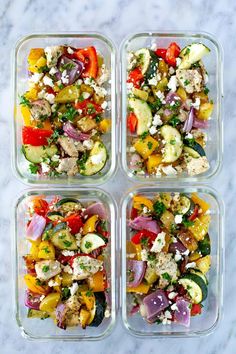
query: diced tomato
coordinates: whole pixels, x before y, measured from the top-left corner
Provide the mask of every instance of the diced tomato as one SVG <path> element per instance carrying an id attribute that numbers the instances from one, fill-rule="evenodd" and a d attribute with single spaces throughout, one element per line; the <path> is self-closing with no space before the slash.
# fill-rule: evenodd
<path id="1" fill-rule="evenodd" d="M 197 218 L 198 214 L 198 211 L 199 209 L 197 205 L 195 205 L 194 210 L 192 214 L 188 219 L 189 221 L 193 221 Z"/>
<path id="2" fill-rule="evenodd" d="M 176 58 L 179 56 L 180 52 L 180 47 L 176 44 L 178 43 L 172 42 L 167 49 L 166 56 L 166 57 L 165 61 L 170 65 L 174 67 L 176 66 Z"/>
<path id="3" fill-rule="evenodd" d="M 191 312 L 191 316 L 195 316 L 196 315 L 201 314 L 202 309 L 202 305 L 200 304 L 192 304 Z"/>
<path id="4" fill-rule="evenodd" d="M 37 146 L 48 145 L 48 138 L 50 138 L 53 133 L 53 131 L 51 130 L 40 129 L 27 126 L 24 126 L 22 130 L 22 136 L 23 144 L 28 144 L 33 146 Z"/>
<path id="5" fill-rule="evenodd" d="M 34 212 L 44 217 L 47 213 L 49 209 L 49 206 L 46 200 L 38 198 L 36 198 L 33 200 L 32 201 Z"/>
<path id="6" fill-rule="evenodd" d="M 100 107 L 102 106 L 98 104 L 97 105 L 94 101 L 87 99 L 84 100 L 76 103 L 75 106 L 76 109 L 81 109 L 84 115 L 89 115 L 93 117 L 94 117 L 101 113 L 104 110 Z"/>
<path id="7" fill-rule="evenodd" d="M 91 77 L 95 79 L 96 79 L 98 72 L 98 60 L 97 53 L 95 47 L 91 46 L 86 48 L 80 49 L 75 52 L 75 54 L 77 58 L 78 59 L 84 63 L 85 68 L 82 73 L 82 77 Z"/>
<path id="8" fill-rule="evenodd" d="M 141 82 L 143 81 L 144 77 L 140 69 L 140 68 L 136 67 L 138 68 L 133 69 L 129 74 L 127 81 L 129 83 L 133 83 L 134 87 L 136 88 L 140 88 Z"/>
<path id="9" fill-rule="evenodd" d="M 160 48 L 156 50 L 155 53 L 158 57 L 160 57 L 165 60 L 166 58 L 166 54 L 167 50 L 168 49 Z"/>
<path id="10" fill-rule="evenodd" d="M 157 234 L 147 230 L 143 229 L 134 235 L 131 239 L 131 241 L 135 244 L 139 244 L 141 243 L 143 239 L 148 239 L 148 243 L 150 244 L 156 239 L 157 235 Z"/>
<path id="11" fill-rule="evenodd" d="M 46 86 L 46 89 L 47 93 L 51 94 L 56 95 L 56 93 L 53 89 L 52 87 L 48 86 Z"/>
<path id="12" fill-rule="evenodd" d="M 138 210 L 137 209 L 133 207 L 131 211 L 131 218 L 132 220 L 136 218 L 138 215 Z"/>
<path id="13" fill-rule="evenodd" d="M 138 120 L 136 116 L 132 111 L 128 116 L 127 119 L 127 126 L 129 130 L 131 133 L 135 133 L 136 131 Z"/>
<path id="14" fill-rule="evenodd" d="M 73 234 L 78 234 L 80 230 L 82 226 L 83 228 L 83 222 L 80 215 L 76 214 L 73 214 L 64 219 L 65 223 L 66 221 L 68 225 L 71 230 L 72 235 Z"/>

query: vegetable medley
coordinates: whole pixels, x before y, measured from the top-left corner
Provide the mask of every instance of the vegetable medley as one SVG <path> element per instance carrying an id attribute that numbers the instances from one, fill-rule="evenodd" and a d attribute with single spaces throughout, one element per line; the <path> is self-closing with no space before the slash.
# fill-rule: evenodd
<path id="1" fill-rule="evenodd" d="M 169 324 L 173 322 L 190 327 L 190 317 L 201 314 L 204 301 L 207 297 L 208 289 L 208 281 L 206 275 L 210 268 L 211 262 L 211 244 L 208 232 L 210 221 L 210 205 L 195 193 L 190 196 L 177 193 L 161 193 L 156 195 L 151 199 L 140 194 L 133 197 L 133 205 L 129 222 L 131 230 L 131 236 L 127 244 L 127 273 L 126 277 L 128 297 L 128 304 L 130 315 L 139 312 L 148 323 Z"/>
<path id="2" fill-rule="evenodd" d="M 24 256 L 27 271 L 24 279 L 27 287 L 24 305 L 28 307 L 28 317 L 43 319 L 50 317 L 54 320 L 58 327 L 63 329 L 74 326 L 80 326 L 84 328 L 91 326 L 96 327 L 100 325 L 104 318 L 110 316 L 108 281 L 104 263 L 108 256 L 106 247 L 109 241 L 108 220 L 107 212 L 102 202 L 95 202 L 91 204 L 83 205 L 77 200 L 73 198 L 62 198 L 56 197 L 50 202 L 37 197 L 29 203 L 29 218 L 26 230 L 26 237 L 31 246 L 28 254 Z"/>
<path id="3" fill-rule="evenodd" d="M 201 43 L 193 43 L 181 49 L 174 41 L 166 48 L 159 48 L 154 43 L 151 48 L 142 48 L 136 51 L 128 53 L 127 64 L 128 75 L 127 79 L 128 107 L 127 125 L 128 133 L 128 160 L 129 168 L 133 174 L 152 176 L 179 175 L 183 174 L 192 176 L 203 173 L 209 169 L 209 163 L 205 151 L 207 137 L 204 131 L 208 126 L 208 122 L 213 111 L 213 102 L 209 99 L 207 86 L 208 76 L 201 58 L 209 53 L 210 49 Z"/>
<path id="4" fill-rule="evenodd" d="M 111 124 L 110 119 L 106 118 L 105 112 L 110 110 L 109 104 L 106 100 L 108 93 L 105 87 L 109 77 L 109 73 L 102 56 L 98 54 L 95 47 L 79 48 L 74 48 L 67 46 L 52 46 L 44 48 L 31 48 L 28 58 L 29 90 L 20 97 L 20 105 L 24 123 L 22 131 L 22 151 L 25 157 L 29 162 L 29 171 L 33 174 L 45 175 L 53 177 L 63 175 L 73 176 L 79 174 L 89 176 L 98 173 L 105 166 L 107 159 L 107 152 L 101 136 L 109 132 Z"/>

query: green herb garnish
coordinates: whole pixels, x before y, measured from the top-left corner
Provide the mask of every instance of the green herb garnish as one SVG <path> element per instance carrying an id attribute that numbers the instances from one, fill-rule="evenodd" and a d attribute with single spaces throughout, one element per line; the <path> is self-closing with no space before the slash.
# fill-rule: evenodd
<path id="1" fill-rule="evenodd" d="M 153 205 L 154 213 L 158 215 L 159 216 L 161 216 L 164 212 L 166 209 L 166 208 L 163 202 L 156 201 Z"/>
<path id="2" fill-rule="evenodd" d="M 45 265 L 42 267 L 42 271 L 45 273 L 49 271 L 49 266 Z"/>
<path id="3" fill-rule="evenodd" d="M 171 282 L 172 278 L 169 274 L 170 273 L 164 272 L 166 273 L 161 274 L 162 278 L 168 281 L 169 282 Z"/>
<path id="4" fill-rule="evenodd" d="M 39 165 L 31 163 L 29 165 L 29 169 L 32 174 L 37 174 L 38 171 L 39 173 Z"/>

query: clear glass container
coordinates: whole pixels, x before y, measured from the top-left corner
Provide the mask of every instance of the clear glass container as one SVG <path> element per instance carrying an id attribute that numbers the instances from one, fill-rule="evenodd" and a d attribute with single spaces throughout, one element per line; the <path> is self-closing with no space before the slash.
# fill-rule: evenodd
<path id="1" fill-rule="evenodd" d="M 116 49 L 111 40 L 100 34 L 96 33 L 71 33 L 44 34 L 33 34 L 23 38 L 16 44 L 14 56 L 14 66 L 13 70 L 14 74 L 13 82 L 14 90 L 14 123 L 13 168 L 17 177 L 28 184 L 35 184 L 80 185 L 93 184 L 98 185 L 108 180 L 114 174 L 116 167 L 116 135 L 118 123 L 117 117 L 116 100 L 117 85 L 116 78 Z M 91 176 L 85 176 L 79 175 L 72 177 L 63 176 L 55 177 L 33 175 L 28 170 L 28 163 L 21 151 L 22 141 L 21 131 L 22 133 L 23 120 L 19 105 L 19 96 L 28 90 L 28 80 L 27 57 L 31 48 L 51 46 L 54 45 L 65 45 L 77 47 L 95 46 L 98 52 L 103 56 L 105 65 L 109 71 L 109 78 L 105 86 L 108 92 L 107 101 L 111 103 L 110 110 L 106 110 L 104 117 L 109 117 L 111 120 L 111 131 L 102 137 L 104 143 L 107 149 L 109 157 L 103 170 L 98 174 Z"/>
<path id="2" fill-rule="evenodd" d="M 138 187 L 129 191 L 122 200 L 121 221 L 122 242 L 121 246 L 122 254 L 122 263 L 121 267 L 122 271 L 121 283 L 122 303 L 122 316 L 123 322 L 126 328 L 131 334 L 142 337 L 156 338 L 161 337 L 188 337 L 204 335 L 211 333 L 216 327 L 221 316 L 223 295 L 223 283 L 224 241 L 223 226 L 224 208 L 221 200 L 214 190 L 206 186 L 188 187 L 159 187 L 151 185 L 143 187 Z M 138 194 L 150 197 L 154 196 L 157 192 L 173 192 L 188 193 L 197 192 L 199 196 L 208 202 L 211 206 L 210 210 L 211 214 L 211 221 L 209 230 L 209 234 L 211 238 L 211 258 L 212 264 L 208 276 L 209 283 L 208 288 L 208 296 L 204 303 L 204 307 L 201 315 L 193 317 L 191 317 L 191 324 L 189 328 L 173 323 L 169 325 L 155 324 L 149 324 L 143 319 L 139 313 L 129 316 L 128 311 L 128 299 L 126 291 L 126 241 L 130 239 L 130 233 L 127 220 L 130 216 L 132 205 L 132 200 L 134 195 Z"/>
<path id="3" fill-rule="evenodd" d="M 48 189 L 39 191 L 33 190 L 28 190 L 23 193 L 15 203 L 14 212 L 14 243 L 13 247 L 14 259 L 15 309 L 16 320 L 23 336 L 32 339 L 80 341 L 83 340 L 99 340 L 110 334 L 114 326 L 116 318 L 117 303 L 116 299 L 117 295 L 116 282 L 116 258 L 115 253 L 116 249 L 117 237 L 116 227 L 117 209 L 116 204 L 112 197 L 107 193 L 99 189 L 79 189 L 75 190 L 71 189 L 64 190 L 56 189 Z M 56 195 L 63 197 L 71 197 L 79 199 L 82 203 L 89 202 L 94 202 L 101 201 L 107 210 L 108 215 L 110 238 L 107 248 L 107 255 L 104 259 L 104 265 L 107 272 L 108 282 L 110 285 L 110 289 L 108 293 L 111 303 L 111 312 L 110 317 L 104 319 L 102 323 L 97 327 L 88 327 L 84 330 L 79 326 L 63 330 L 57 327 L 53 320 L 49 318 L 43 321 L 39 319 L 27 318 L 27 308 L 24 304 L 24 299 L 26 287 L 23 277 L 26 271 L 23 256 L 27 254 L 29 250 L 30 244 L 25 237 L 26 224 L 28 219 L 27 210 L 28 204 L 34 197 L 40 195 L 50 201 Z"/>
<path id="4" fill-rule="evenodd" d="M 222 49 L 220 45 L 214 37 L 207 33 L 179 32 L 145 32 L 131 35 L 124 40 L 121 47 L 121 87 L 122 91 L 121 96 L 121 109 L 122 113 L 121 130 L 121 166 L 126 175 L 131 179 L 137 181 L 145 181 L 146 177 L 150 181 L 157 181 L 161 183 L 177 180 L 188 181 L 192 182 L 206 180 L 216 175 L 220 168 L 222 163 L 223 148 L 222 135 L 223 128 L 222 117 L 222 103 L 223 89 L 222 70 L 223 64 Z M 188 176 L 186 172 L 178 175 L 166 176 L 156 176 L 134 175 L 129 167 L 128 160 L 129 147 L 129 142 L 130 135 L 127 129 L 127 87 L 126 83 L 127 77 L 127 53 L 145 47 L 150 48 L 154 42 L 161 48 L 166 48 L 172 42 L 176 42 L 182 48 L 194 42 L 200 42 L 206 45 L 211 51 L 209 55 L 204 57 L 203 61 L 209 76 L 209 81 L 207 85 L 210 90 L 209 96 L 214 102 L 214 109 L 211 120 L 209 120 L 209 127 L 206 131 L 207 135 L 206 153 L 210 166 L 209 170 L 197 176 Z"/>

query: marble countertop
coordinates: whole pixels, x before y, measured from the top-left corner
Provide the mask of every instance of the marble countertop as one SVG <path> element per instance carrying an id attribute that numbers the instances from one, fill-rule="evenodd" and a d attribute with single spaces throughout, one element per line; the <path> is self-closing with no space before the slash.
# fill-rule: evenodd
<path id="1" fill-rule="evenodd" d="M 236 265 L 235 228 L 233 223 L 236 213 L 236 205 L 234 201 L 236 190 L 236 183 L 234 178 L 236 158 L 235 150 L 235 131 L 236 115 L 233 102 L 236 96 L 236 72 L 235 68 L 236 46 L 235 38 L 236 28 L 236 5 L 234 0 L 217 1 L 209 0 L 172 1 L 168 0 L 163 1 L 149 0 L 144 2 L 140 0 L 76 0 L 47 1 L 43 0 L 1 0 L 0 17 L 0 41 L 1 45 L 0 54 L 0 100 L 1 104 L 0 117 L 0 194 L 1 198 L 0 209 L 0 258 L 1 262 L 0 271 L 0 354 L 29 353 L 39 354 L 44 353 L 64 354 L 69 353 L 123 354 L 154 353 L 209 354 L 235 354 L 236 340 L 236 311 L 233 301 L 236 291 Z M 17 39 L 24 35 L 32 32 L 63 31 L 97 31 L 102 32 L 111 38 L 118 46 L 123 38 L 130 32 L 148 30 L 182 30 L 205 31 L 213 33 L 223 45 L 225 56 L 224 88 L 225 96 L 224 101 L 225 121 L 224 125 L 225 133 L 225 149 L 224 166 L 219 176 L 209 183 L 218 190 L 224 199 L 226 207 L 226 257 L 224 299 L 224 316 L 217 330 L 211 335 L 207 337 L 182 340 L 184 339 L 143 340 L 132 337 L 123 329 L 120 318 L 114 331 L 107 339 L 97 343 L 92 342 L 80 343 L 50 342 L 46 343 L 29 341 L 21 337 L 12 312 L 12 295 L 13 289 L 10 247 L 11 239 L 10 227 L 12 222 L 11 213 L 12 202 L 17 194 L 26 187 L 13 176 L 11 169 L 10 140 L 12 121 L 12 111 L 10 75 L 11 69 L 11 51 Z M 116 182 L 116 188 L 113 192 L 118 201 L 121 196 L 121 191 L 129 187 L 130 183 L 124 181 L 123 175 L 119 172 L 114 179 L 102 187 L 109 190 Z"/>

